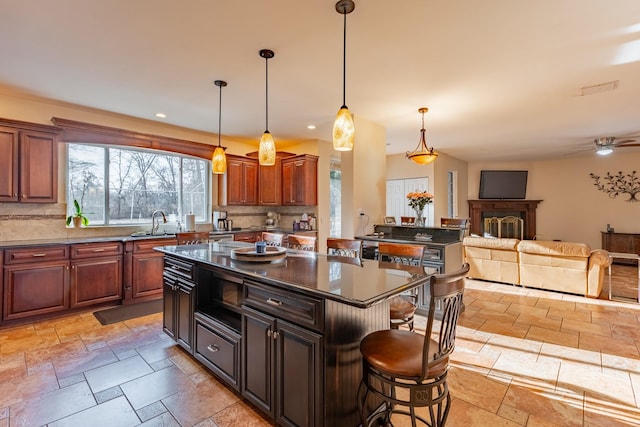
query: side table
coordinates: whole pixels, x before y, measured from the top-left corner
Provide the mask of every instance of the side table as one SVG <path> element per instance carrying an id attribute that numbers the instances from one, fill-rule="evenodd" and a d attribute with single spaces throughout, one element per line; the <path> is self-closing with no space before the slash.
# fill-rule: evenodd
<path id="1" fill-rule="evenodd" d="M 609 300 L 613 300 L 629 302 L 636 302 L 640 303 L 640 258 L 639 254 L 631 253 L 609 252 L 610 263 L 608 267 L 608 280 Z M 614 258 L 623 259 L 636 260 L 638 264 L 638 280 L 637 295 L 635 299 L 633 298 L 618 296 L 612 296 L 611 275 L 611 270 L 612 262 Z"/>

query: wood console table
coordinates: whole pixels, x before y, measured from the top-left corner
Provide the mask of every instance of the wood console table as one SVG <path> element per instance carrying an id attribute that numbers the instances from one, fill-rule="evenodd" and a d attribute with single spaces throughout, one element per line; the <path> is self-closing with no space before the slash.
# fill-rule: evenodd
<path id="1" fill-rule="evenodd" d="M 601 232 L 602 240 L 602 248 L 610 252 L 620 253 L 635 254 L 640 255 L 640 234 L 632 233 L 619 233 Z M 621 264 L 628 264 L 633 265 L 637 263 L 632 260 L 620 259 L 616 258 L 615 262 Z"/>
<path id="2" fill-rule="evenodd" d="M 484 199 L 480 200 L 469 200 L 469 214 L 471 223 L 470 232 L 474 234 L 483 235 L 484 217 L 495 217 L 518 215 L 524 220 L 524 239 L 533 239 L 536 234 L 536 211 L 537 205 L 543 200 L 511 200 Z"/>

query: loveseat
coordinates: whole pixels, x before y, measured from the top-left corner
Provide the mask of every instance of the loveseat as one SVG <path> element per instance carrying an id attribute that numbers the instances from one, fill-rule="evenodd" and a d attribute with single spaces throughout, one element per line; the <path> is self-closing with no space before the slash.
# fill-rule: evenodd
<path id="1" fill-rule="evenodd" d="M 583 295 L 589 297 L 598 298 L 602 289 L 605 271 L 610 262 L 607 251 L 600 249 L 591 250 L 589 246 L 583 243 L 548 241 L 509 239 L 499 239 L 468 236 L 464 238 L 463 243 L 465 261 L 471 266 L 468 277 L 478 279 L 506 283 Z"/>

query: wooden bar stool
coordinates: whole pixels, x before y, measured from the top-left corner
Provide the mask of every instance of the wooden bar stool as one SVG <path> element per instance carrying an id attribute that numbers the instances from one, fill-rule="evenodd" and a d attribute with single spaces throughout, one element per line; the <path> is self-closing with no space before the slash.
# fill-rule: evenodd
<path id="1" fill-rule="evenodd" d="M 293 249 L 316 252 L 316 242 L 317 238 L 312 236 L 290 234 L 288 237 L 288 247 Z"/>
<path id="2" fill-rule="evenodd" d="M 376 331 L 367 335 L 361 342 L 360 349 L 363 360 L 363 377 L 358 390 L 358 404 L 362 426 L 379 425 L 392 425 L 393 414 L 410 417 L 412 427 L 419 421 L 430 427 L 444 427 L 450 407 L 451 400 L 446 380 L 449 367 L 449 357 L 455 346 L 456 328 L 464 290 L 464 281 L 469 269 L 469 264 L 464 264 L 461 270 L 448 274 L 430 276 L 428 287 L 429 306 L 425 334 L 393 329 Z M 368 393 L 374 394 L 377 403 L 381 398 L 384 403 L 376 407 L 372 414 L 366 414 Z M 441 307 L 442 317 L 441 322 L 434 323 L 436 304 Z M 420 414 L 415 411 L 420 408 L 425 408 Z"/>
<path id="3" fill-rule="evenodd" d="M 425 248 L 423 245 L 403 244 L 380 242 L 378 245 L 378 256 L 381 263 L 388 262 L 397 264 L 417 266 L 422 266 L 422 262 Z M 397 329 L 402 325 L 407 324 L 410 330 L 413 330 L 414 316 L 416 310 L 418 294 L 416 290 L 411 293 L 404 294 L 396 296 L 390 299 L 390 328 Z"/>
<path id="4" fill-rule="evenodd" d="M 341 256 L 355 258 L 362 258 L 362 241 L 356 239 L 334 238 L 327 238 L 327 254 L 330 255 Z"/>
<path id="5" fill-rule="evenodd" d="M 282 245 L 284 235 L 279 233 L 266 232 L 262 232 L 261 236 L 261 240 L 265 242 L 267 246 L 274 246 L 281 247 Z"/>
<path id="6" fill-rule="evenodd" d="M 177 243 L 179 245 L 185 245 L 205 243 L 209 243 L 209 231 L 203 232 L 182 232 L 176 233 Z"/>

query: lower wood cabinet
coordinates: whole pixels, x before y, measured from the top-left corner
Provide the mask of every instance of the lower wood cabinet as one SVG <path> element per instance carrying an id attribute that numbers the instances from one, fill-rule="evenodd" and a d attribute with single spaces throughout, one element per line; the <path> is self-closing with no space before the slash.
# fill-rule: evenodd
<path id="1" fill-rule="evenodd" d="M 107 242 L 103 243 L 71 244 L 70 307 L 72 308 L 91 305 L 104 302 L 121 300 L 122 294 L 123 245 L 119 242 Z"/>
<path id="2" fill-rule="evenodd" d="M 3 320 L 9 320 L 65 310 L 69 308 L 69 264 L 67 260 L 39 262 L 35 264 L 28 263 L 13 265 L 4 265 L 4 293 Z"/>
<path id="3" fill-rule="evenodd" d="M 640 234 L 630 233 L 617 233 L 601 232 L 602 240 L 602 248 L 610 252 L 627 253 L 636 254 L 640 255 Z M 628 259 L 614 258 L 615 263 L 622 264 L 637 265 L 637 260 Z"/>
<path id="4" fill-rule="evenodd" d="M 150 239 L 143 239 L 126 242 L 124 260 L 124 298 L 123 303 L 127 304 L 152 299 L 156 299 L 161 297 L 163 292 L 163 277 L 164 259 L 163 254 L 154 250 L 155 247 L 170 245 L 176 245 L 175 237 L 166 237 L 168 238 Z"/>
<path id="5" fill-rule="evenodd" d="M 195 283 L 175 276 L 165 271 L 163 278 L 163 293 L 164 301 L 163 324 L 163 330 L 169 335 L 182 347 L 187 351 L 192 352 L 193 333 L 193 316 L 195 304 L 194 294 L 195 296 Z"/>
<path id="6" fill-rule="evenodd" d="M 321 367 L 322 347 L 322 336 L 288 322 L 247 307 L 243 311 L 243 356 L 242 393 L 244 397 L 269 414 L 281 425 L 302 426 L 314 426 L 321 425 L 323 404 Z"/>
<path id="7" fill-rule="evenodd" d="M 262 234 L 260 233 L 262 232 L 247 231 L 249 232 L 240 232 L 234 233 L 234 241 L 241 241 L 250 243 L 254 243 L 261 238 L 257 236 Z"/>

